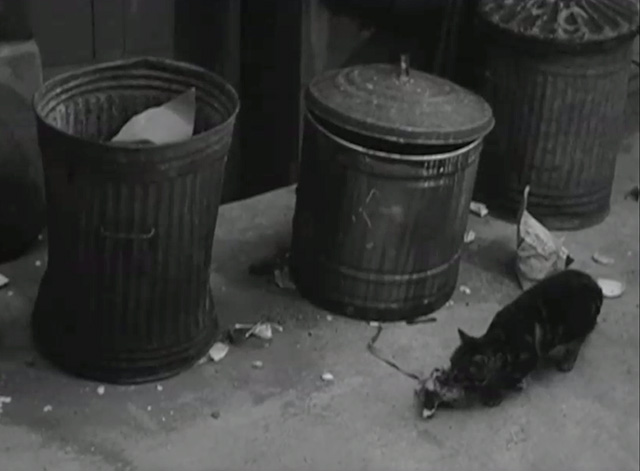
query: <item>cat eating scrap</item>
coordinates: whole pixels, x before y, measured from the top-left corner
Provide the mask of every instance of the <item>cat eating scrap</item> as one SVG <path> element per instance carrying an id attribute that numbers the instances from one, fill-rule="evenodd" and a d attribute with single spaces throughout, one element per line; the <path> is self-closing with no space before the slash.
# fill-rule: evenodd
<path id="1" fill-rule="evenodd" d="M 449 367 L 445 369 L 437 368 L 420 386 L 416 392 L 422 409 L 422 418 L 431 418 L 435 413 L 437 408 L 442 406 L 457 407 L 477 399 L 486 406 L 498 406 L 508 392 L 521 390 L 528 375 L 544 361 L 550 361 L 560 372 L 568 372 L 572 370 L 584 341 L 594 329 L 603 303 L 603 293 L 596 281 L 584 272 L 567 269 L 544 279 L 526 291 L 496 314 L 484 334 L 476 338 L 459 329 L 460 344 L 451 355 Z"/>

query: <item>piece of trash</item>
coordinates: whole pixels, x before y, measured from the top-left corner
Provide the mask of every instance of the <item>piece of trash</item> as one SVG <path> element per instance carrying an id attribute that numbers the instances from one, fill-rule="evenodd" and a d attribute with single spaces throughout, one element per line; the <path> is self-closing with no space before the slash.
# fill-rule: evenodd
<path id="1" fill-rule="evenodd" d="M 163 392 L 163 386 L 159 384 L 156 387 L 157 391 L 161 392 L 162 390 Z"/>
<path id="2" fill-rule="evenodd" d="M 331 322 L 333 320 L 333 316 L 331 315 L 327 315 L 326 318 L 327 321 Z"/>
<path id="3" fill-rule="evenodd" d="M 209 362 L 209 357 L 208 353 L 200 359 L 196 364 L 198 366 L 202 365 Z"/>
<path id="4" fill-rule="evenodd" d="M 633 188 L 628 191 L 625 195 L 625 199 L 631 199 L 637 202 L 640 200 L 640 187 L 636 184 Z"/>
<path id="5" fill-rule="evenodd" d="M 274 270 L 274 280 L 277 286 L 282 289 L 295 290 L 296 286 L 291 279 L 289 270 L 288 266 Z"/>
<path id="6" fill-rule="evenodd" d="M 323 381 L 327 382 L 331 382 L 334 381 L 334 377 L 331 373 L 327 372 L 324 372 L 321 377 Z"/>
<path id="7" fill-rule="evenodd" d="M 528 439 L 522 425 L 514 428 L 510 431 L 510 435 L 507 439 L 506 444 L 507 449 L 512 449 L 510 448 L 514 446 L 524 442 Z"/>
<path id="8" fill-rule="evenodd" d="M 8 404 L 12 402 L 12 398 L 8 396 L 0 396 L 0 415 L 3 411 L 3 406 L 4 404 Z"/>
<path id="9" fill-rule="evenodd" d="M 14 295 L 14 292 L 12 291 L 8 291 L 7 294 L 8 297 L 10 297 Z"/>
<path id="10" fill-rule="evenodd" d="M 9 283 L 9 279 L 5 276 L 1 274 L 0 275 L 0 288 L 2 288 L 8 285 Z"/>
<path id="11" fill-rule="evenodd" d="M 222 360 L 227 354 L 229 350 L 229 346 L 222 342 L 216 342 L 211 348 L 208 353 L 209 358 L 214 362 L 218 362 Z"/>
<path id="12" fill-rule="evenodd" d="M 470 288 L 464 285 L 461 285 L 459 289 L 463 294 L 470 295 L 471 293 L 471 292 Z"/>
<path id="13" fill-rule="evenodd" d="M 147 406 L 147 411 L 151 411 L 152 410 L 152 406 L 148 405 L 150 406 Z"/>
<path id="14" fill-rule="evenodd" d="M 597 283 L 600 287 L 603 293 L 606 298 L 617 298 L 621 296 L 625 291 L 625 287 L 624 283 L 616 280 L 603 278 L 597 278 Z"/>
<path id="15" fill-rule="evenodd" d="M 555 237 L 538 221 L 527 211 L 528 199 L 530 188 L 528 185 L 524 190 L 522 203 L 519 213 L 517 234 L 516 274 L 522 289 L 527 289 L 546 277 L 569 267 L 574 261 L 560 240 Z"/>
<path id="16" fill-rule="evenodd" d="M 43 263 L 39 260 L 36 260 L 35 262 L 35 266 L 40 267 L 42 264 Z"/>
<path id="17" fill-rule="evenodd" d="M 105 392 L 105 386 L 101 385 L 97 387 L 96 391 L 98 395 L 103 395 Z"/>
<path id="18" fill-rule="evenodd" d="M 454 301 L 452 300 L 450 300 L 446 302 L 445 307 L 450 307 L 454 305 Z"/>
<path id="19" fill-rule="evenodd" d="M 216 410 L 209 415 L 214 419 L 217 420 L 220 418 L 220 412 Z"/>
<path id="20" fill-rule="evenodd" d="M 38 240 L 41 241 L 45 238 L 44 237 L 43 234 L 39 234 L 38 236 Z"/>
<path id="21" fill-rule="evenodd" d="M 464 243 L 468 244 L 473 242 L 476 238 L 476 234 L 473 230 L 469 230 L 465 232 L 464 237 Z"/>
<path id="22" fill-rule="evenodd" d="M 264 340 L 268 340 L 272 339 L 273 335 L 271 325 L 267 323 L 260 323 L 255 327 L 251 333 L 253 335 Z"/>
<path id="23" fill-rule="evenodd" d="M 472 201 L 469 208 L 472 213 L 482 218 L 486 216 L 489 212 L 487 206 L 483 203 Z"/>
<path id="24" fill-rule="evenodd" d="M 252 363 L 252 368 L 257 369 L 262 369 L 263 367 L 264 366 L 262 361 L 257 360 L 253 362 Z"/>
<path id="25" fill-rule="evenodd" d="M 190 89 L 162 105 L 150 108 L 134 116 L 125 124 L 111 142 L 148 143 L 159 145 L 178 142 L 186 140 L 193 136 L 195 120 L 196 104 L 196 92 L 194 87 Z"/>
<path id="26" fill-rule="evenodd" d="M 249 324 L 235 324 L 227 333 L 226 338 L 233 344 L 237 344 L 246 339 L 253 336 L 266 340 L 272 339 L 274 329 L 280 332 L 283 332 L 283 327 L 275 323 L 263 322 L 259 322 L 253 325 Z"/>
<path id="27" fill-rule="evenodd" d="M 596 263 L 607 266 L 612 265 L 616 262 L 613 258 L 603 254 L 597 252 L 593 254 L 592 258 Z"/>
<path id="28" fill-rule="evenodd" d="M 380 322 L 375 321 L 371 321 L 367 324 L 369 324 L 369 326 L 374 327 L 379 327 L 381 325 Z"/>
<path id="29" fill-rule="evenodd" d="M 424 324 L 437 322 L 437 318 L 433 317 L 432 313 L 427 315 L 421 316 L 420 316 L 416 318 L 407 320 L 404 322 L 408 325 Z"/>
<path id="30" fill-rule="evenodd" d="M 53 409 L 51 405 L 47 405 L 43 408 L 43 412 L 46 413 L 51 412 Z"/>

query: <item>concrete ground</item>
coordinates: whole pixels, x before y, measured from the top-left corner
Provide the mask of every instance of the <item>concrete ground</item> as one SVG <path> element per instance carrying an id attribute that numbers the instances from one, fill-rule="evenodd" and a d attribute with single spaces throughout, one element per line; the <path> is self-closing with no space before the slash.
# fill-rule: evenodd
<path id="1" fill-rule="evenodd" d="M 275 319 L 285 327 L 268 346 L 259 340 L 233 349 L 220 364 L 204 364 L 164 382 L 132 387 L 106 386 L 103 396 L 97 393 L 98 384 L 70 377 L 35 357 L 29 336 L 29 315 L 46 260 L 45 242 L 18 261 L 0 266 L 0 272 L 11 278 L 11 285 L 0 290 L 0 396 L 12 397 L 0 413 L 0 471 L 87 471 L 138 470 L 142 471 L 325 470 L 443 470 L 630 471 L 639 469 L 639 376 L 638 203 L 623 198 L 626 191 L 638 181 L 638 138 L 637 129 L 625 142 L 619 161 L 611 214 L 602 225 L 583 231 L 563 234 L 579 269 L 624 280 L 628 289 L 621 298 L 605 302 L 599 326 L 585 346 L 574 371 L 567 375 L 551 372 L 536 375 L 526 392 L 512 396 L 499 408 L 441 412 L 429 423 L 418 419 L 413 401 L 413 382 L 367 354 L 366 345 L 375 329 L 360 322 L 329 316 L 296 296 L 248 275 L 247 266 L 287 244 L 294 199 L 292 188 L 222 207 L 215 241 L 213 282 L 219 314 L 224 323 Z M 445 362 L 457 342 L 456 329 L 459 325 L 472 333 L 481 333 L 496 310 L 520 293 L 509 268 L 515 242 L 515 227 L 494 219 L 470 217 L 469 225 L 479 236 L 465 251 L 459 283 L 470 288 L 471 294 L 455 293 L 454 304 L 437 312 L 437 323 L 412 326 L 397 324 L 386 326 L 379 343 L 381 349 L 408 369 L 425 372 Z M 617 262 L 611 267 L 597 266 L 590 257 L 597 250 L 613 256 Z M 323 372 L 332 372 L 336 381 L 327 384 L 320 379 Z M 255 359 L 265 363 L 261 370 L 251 368 Z"/>

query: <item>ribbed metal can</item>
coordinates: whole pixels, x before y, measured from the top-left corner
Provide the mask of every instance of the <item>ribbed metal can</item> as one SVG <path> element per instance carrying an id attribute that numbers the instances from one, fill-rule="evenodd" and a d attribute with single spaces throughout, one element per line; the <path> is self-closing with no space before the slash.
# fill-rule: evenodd
<path id="1" fill-rule="evenodd" d="M 219 328 L 209 287 L 209 270 L 225 163 L 239 106 L 237 94 L 223 79 L 203 69 L 167 59 L 142 58 L 114 62 L 83 69 L 52 79 L 35 96 L 34 103 L 46 185 L 48 234 L 48 263 L 33 311 L 33 329 L 37 347 L 54 363 L 74 374 L 106 382 L 129 383 L 149 381 L 176 374 L 201 359 L 213 341 Z M 147 108 L 160 105 L 193 86 L 196 90 L 196 119 L 194 137 L 182 142 L 153 146 L 108 142 L 129 118 Z"/>
<path id="2" fill-rule="evenodd" d="M 491 104 L 496 121 L 495 129 L 486 140 L 476 188 L 477 198 L 485 201 L 495 214 L 516 217 L 525 186 L 530 185 L 528 210 L 551 230 L 570 230 L 584 228 L 600 223 L 608 214 L 618 151 L 621 142 L 633 38 L 638 26 L 637 3 L 630 0 L 582 0 L 574 2 L 553 1 L 541 3 L 532 1 L 485 0 L 480 3 L 480 25 L 486 42 L 486 61 L 481 95 Z"/>
<path id="3" fill-rule="evenodd" d="M 494 125 L 490 109 L 482 99 L 444 79 L 413 71 L 408 75 L 398 75 L 393 65 L 376 64 L 329 72 L 314 79 L 306 92 L 306 112 L 300 174 L 293 225 L 291 260 L 292 276 L 301 294 L 312 302 L 333 312 L 355 318 L 382 321 L 406 320 L 434 312 L 450 298 L 456 286 L 463 240 L 483 137 Z"/>

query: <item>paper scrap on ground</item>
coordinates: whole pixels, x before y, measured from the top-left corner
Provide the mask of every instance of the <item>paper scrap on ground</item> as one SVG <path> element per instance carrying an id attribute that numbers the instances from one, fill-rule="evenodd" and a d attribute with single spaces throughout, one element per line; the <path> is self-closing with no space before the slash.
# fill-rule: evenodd
<path id="1" fill-rule="evenodd" d="M 5 286 L 9 284 L 9 279 L 3 275 L 1 273 L 0 275 L 0 288 L 6 287 Z"/>
<path id="2" fill-rule="evenodd" d="M 604 297 L 609 298 L 615 298 L 620 297 L 624 293 L 625 289 L 625 284 L 616 280 L 603 278 L 597 278 L 597 283 L 600 287 L 603 293 Z"/>
<path id="3" fill-rule="evenodd" d="M 474 214 L 480 217 L 484 217 L 489 213 L 488 209 L 485 204 L 478 202 L 472 201 L 470 204 L 470 211 Z"/>
<path id="4" fill-rule="evenodd" d="M 530 189 L 528 185 L 524 191 L 523 198 L 517 230 L 517 243 L 516 272 L 521 288 L 525 290 L 550 275 L 569 267 L 573 263 L 573 259 L 561 242 L 555 237 L 538 221 L 527 211 L 528 197 Z"/>
<path id="5" fill-rule="evenodd" d="M 161 106 L 150 108 L 133 117 L 126 123 L 112 140 L 112 142 L 147 142 L 157 145 L 173 143 L 186 140 L 193 136 L 195 122 L 196 102 L 196 95 L 195 88 L 192 88 Z"/>
<path id="6" fill-rule="evenodd" d="M 227 354 L 229 350 L 229 346 L 227 344 L 220 342 L 216 342 L 211 348 L 208 353 L 209 357 L 212 361 L 217 362 L 221 361 Z"/>
<path id="7" fill-rule="evenodd" d="M 593 254 L 592 259 L 598 264 L 607 266 L 612 265 L 616 262 L 613 258 L 601 253 L 597 252 Z"/>
<path id="8" fill-rule="evenodd" d="M 464 238 L 464 242 L 468 244 L 473 242 L 476 238 L 476 234 L 473 230 L 469 230 L 465 232 Z"/>

